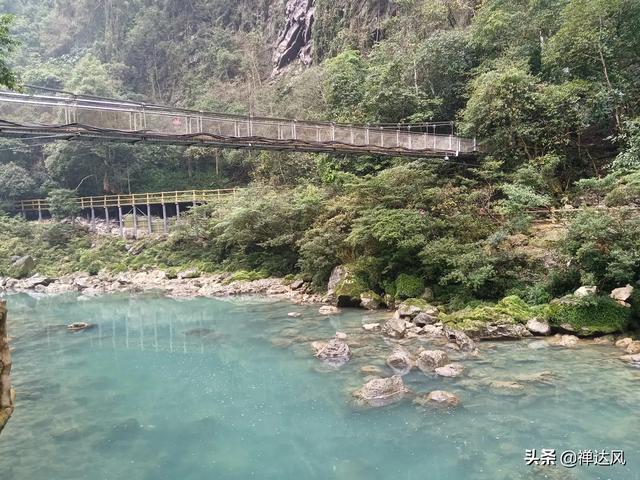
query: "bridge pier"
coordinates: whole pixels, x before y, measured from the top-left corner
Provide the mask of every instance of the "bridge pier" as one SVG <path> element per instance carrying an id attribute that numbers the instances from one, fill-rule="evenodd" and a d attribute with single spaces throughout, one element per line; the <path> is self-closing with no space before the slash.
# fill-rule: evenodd
<path id="1" fill-rule="evenodd" d="M 162 208 L 163 222 L 163 226 L 164 234 L 167 234 L 168 232 L 167 217 L 166 204 L 164 203 L 162 203 Z"/>
<path id="2" fill-rule="evenodd" d="M 133 214 L 133 220 L 134 238 L 136 238 L 137 240 L 138 234 L 137 236 L 138 226 L 137 212 L 137 208 L 134 203 L 132 212 Z"/>
<path id="3" fill-rule="evenodd" d="M 176 219 L 179 220 L 180 216 L 180 206 L 178 202 L 176 202 Z"/>
<path id="4" fill-rule="evenodd" d="M 95 231 L 95 210 L 93 206 L 92 205 L 90 209 L 91 213 L 91 230 L 94 231 Z"/>
<path id="5" fill-rule="evenodd" d="M 108 207 L 106 207 L 104 208 L 105 214 L 105 218 L 107 225 L 108 227 L 109 225 L 109 220 L 110 222 L 109 213 Z"/>
<path id="6" fill-rule="evenodd" d="M 152 222 L 151 211 L 151 207 L 149 203 L 146 204 L 147 216 L 148 232 L 150 236 L 152 233 Z"/>
<path id="7" fill-rule="evenodd" d="M 122 212 L 122 208 L 119 204 L 118 209 L 118 216 L 119 224 L 120 236 L 124 238 L 123 219 Z"/>

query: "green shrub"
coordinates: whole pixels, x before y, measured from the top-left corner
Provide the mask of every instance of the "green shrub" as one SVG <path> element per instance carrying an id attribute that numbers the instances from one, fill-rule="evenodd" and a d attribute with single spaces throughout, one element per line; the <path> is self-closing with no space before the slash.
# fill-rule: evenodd
<path id="1" fill-rule="evenodd" d="M 269 274 L 264 271 L 251 271 L 241 270 L 233 273 L 224 283 L 230 283 L 234 281 L 238 281 L 247 282 L 268 278 Z"/>
<path id="2" fill-rule="evenodd" d="M 402 273 L 395 279 L 395 297 L 400 299 L 421 297 L 425 289 L 424 281 L 420 278 L 412 275 Z"/>

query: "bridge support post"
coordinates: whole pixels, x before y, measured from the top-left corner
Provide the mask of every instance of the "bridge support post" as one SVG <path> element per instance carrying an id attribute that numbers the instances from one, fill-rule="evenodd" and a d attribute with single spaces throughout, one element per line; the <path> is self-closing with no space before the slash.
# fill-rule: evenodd
<path id="1" fill-rule="evenodd" d="M 118 208 L 118 218 L 119 224 L 120 236 L 124 238 L 123 220 L 122 209 L 121 205 L 119 205 Z"/>
<path id="2" fill-rule="evenodd" d="M 42 220 L 42 212 L 41 203 L 39 199 L 38 204 L 38 222 L 41 222 Z"/>
<path id="3" fill-rule="evenodd" d="M 95 231 L 95 210 L 93 206 L 91 206 L 91 230 L 94 231 Z"/>
<path id="4" fill-rule="evenodd" d="M 146 204 L 147 212 L 147 216 L 148 232 L 150 236 L 152 233 L 152 221 L 150 204 L 148 203 Z"/>
<path id="5" fill-rule="evenodd" d="M 166 205 L 165 203 L 162 203 L 162 207 L 163 223 L 163 229 L 165 234 L 169 233 L 168 232 L 167 218 Z"/>
<path id="6" fill-rule="evenodd" d="M 107 224 L 107 227 L 109 227 L 110 218 L 109 213 L 108 207 L 105 206 L 104 208 L 105 216 L 105 220 Z"/>
<path id="7" fill-rule="evenodd" d="M 178 202 L 175 203 L 176 209 L 176 219 L 179 220 L 180 216 L 180 206 Z"/>
<path id="8" fill-rule="evenodd" d="M 132 212 L 133 214 L 133 222 L 134 234 L 134 238 L 138 238 L 137 234 L 138 228 L 137 209 L 137 208 L 134 203 Z"/>

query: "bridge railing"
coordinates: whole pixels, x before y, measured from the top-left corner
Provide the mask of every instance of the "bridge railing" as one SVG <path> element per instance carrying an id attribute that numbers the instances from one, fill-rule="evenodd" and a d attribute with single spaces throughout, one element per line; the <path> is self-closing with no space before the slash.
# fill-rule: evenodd
<path id="1" fill-rule="evenodd" d="M 221 199 L 226 197 L 235 195 L 240 189 L 234 188 L 232 189 L 194 190 L 129 194 L 85 197 L 79 197 L 75 199 L 77 206 L 82 209 L 95 208 L 106 208 L 128 206 L 157 205 L 161 204 L 200 203 L 205 203 Z M 17 202 L 16 206 L 17 210 L 25 212 L 30 211 L 37 211 L 42 212 L 50 210 L 50 203 L 44 199 L 30 199 Z"/>
<path id="2" fill-rule="evenodd" d="M 130 102 L 67 97 L 27 95 L 10 92 L 0 92 L 0 119 L 22 126 L 36 127 L 43 126 L 65 127 L 64 132 L 73 131 L 74 126 L 101 136 L 117 135 L 124 132 L 196 140 L 208 137 L 220 140 L 233 139 L 259 140 L 261 145 L 271 143 L 275 145 L 290 142 L 302 142 L 326 147 L 341 146 L 378 151 L 393 150 L 410 152 L 469 153 L 477 152 L 476 140 L 456 136 L 406 130 L 379 126 L 349 125 L 325 122 L 314 122 L 262 117 L 250 117 L 185 110 Z"/>

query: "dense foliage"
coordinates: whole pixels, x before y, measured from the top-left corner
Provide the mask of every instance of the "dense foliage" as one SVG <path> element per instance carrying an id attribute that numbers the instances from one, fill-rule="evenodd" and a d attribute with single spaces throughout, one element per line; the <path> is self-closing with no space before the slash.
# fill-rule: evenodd
<path id="1" fill-rule="evenodd" d="M 0 9 L 15 16 L 0 18 L 0 84 L 14 86 L 11 64 L 20 82 L 82 93 L 167 103 L 193 108 L 364 123 L 419 123 L 427 121 L 458 121 L 462 133 L 478 137 L 484 153 L 470 165 L 453 159 L 407 159 L 230 151 L 208 148 L 62 142 L 42 145 L 14 140 L 0 141 L 0 200 L 50 195 L 60 206 L 56 216 L 69 217 L 69 189 L 81 195 L 248 185 L 246 192 L 227 202 L 194 208 L 169 238 L 129 252 L 119 240 L 100 239 L 91 252 L 87 233 L 72 226 L 33 226 L 3 217 L 3 255 L 22 254 L 37 245 L 42 269 L 83 269 L 197 266 L 204 270 L 241 270 L 245 276 L 299 274 L 322 290 L 334 266 L 348 263 L 362 288 L 401 298 L 418 296 L 429 286 L 437 299 L 458 307 L 515 294 L 530 303 L 548 302 L 585 283 L 608 289 L 640 280 L 640 220 L 635 209 L 640 206 L 640 3 L 635 0 L 508 1 L 504 0 L 401 0 L 377 2 L 317 1 L 313 35 L 315 64 L 272 75 L 271 50 L 283 20 L 282 2 L 207 0 L 54 1 L 28 0 L 19 3 L 0 0 Z M 560 209 L 554 221 L 545 212 Z M 3 259 L 1 274 L 10 267 Z"/>

